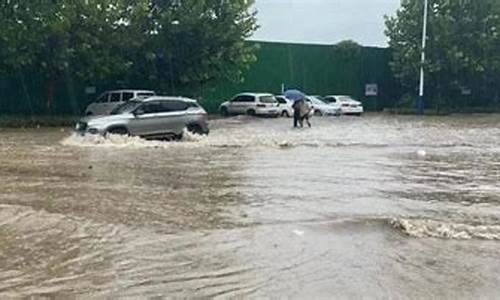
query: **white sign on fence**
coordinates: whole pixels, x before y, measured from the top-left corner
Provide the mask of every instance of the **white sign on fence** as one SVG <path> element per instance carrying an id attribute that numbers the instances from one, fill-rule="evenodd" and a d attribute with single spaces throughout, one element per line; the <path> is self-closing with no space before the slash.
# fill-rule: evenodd
<path id="1" fill-rule="evenodd" d="M 365 96 L 378 96 L 378 84 L 366 84 L 365 89 Z"/>

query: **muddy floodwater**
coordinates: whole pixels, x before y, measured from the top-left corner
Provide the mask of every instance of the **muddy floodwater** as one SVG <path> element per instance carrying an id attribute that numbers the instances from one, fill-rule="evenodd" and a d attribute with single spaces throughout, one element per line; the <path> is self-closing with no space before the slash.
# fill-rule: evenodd
<path id="1" fill-rule="evenodd" d="M 240 117 L 212 121 L 210 137 L 185 136 L 183 141 L 169 143 L 119 137 L 102 138 L 73 136 L 70 129 L 0 130 L 0 299 L 23 297 L 69 299 L 200 297 L 285 298 L 424 298 L 467 299 L 500 298 L 500 116 L 401 117 L 377 115 L 363 117 L 315 118 L 311 129 L 293 130 L 290 119 L 255 119 Z"/>

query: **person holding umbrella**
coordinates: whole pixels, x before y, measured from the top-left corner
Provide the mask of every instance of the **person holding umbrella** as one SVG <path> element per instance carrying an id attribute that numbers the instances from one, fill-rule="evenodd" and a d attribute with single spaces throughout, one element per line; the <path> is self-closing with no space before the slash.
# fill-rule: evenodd
<path id="1" fill-rule="evenodd" d="M 312 106 L 306 101 L 302 101 L 302 103 L 300 109 L 300 124 L 302 128 L 305 120 L 309 128 L 311 127 L 310 118 L 310 116 L 312 112 Z"/>
<path id="2" fill-rule="evenodd" d="M 284 94 L 285 97 L 292 101 L 293 101 L 292 108 L 294 109 L 293 124 L 293 128 L 297 128 L 300 124 L 302 128 L 302 122 L 301 109 L 302 107 L 305 102 L 305 94 L 298 90 L 287 90 Z"/>

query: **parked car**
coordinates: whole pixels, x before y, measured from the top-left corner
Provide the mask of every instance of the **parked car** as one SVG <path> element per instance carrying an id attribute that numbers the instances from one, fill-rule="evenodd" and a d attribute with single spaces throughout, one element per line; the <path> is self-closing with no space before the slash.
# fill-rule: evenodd
<path id="1" fill-rule="evenodd" d="M 117 107 L 133 99 L 140 99 L 155 96 L 155 92 L 146 90 L 115 90 L 105 92 L 98 97 L 96 101 L 90 104 L 86 109 L 84 114 L 87 116 L 98 115 L 107 115 Z"/>
<path id="2" fill-rule="evenodd" d="M 222 103 L 219 109 L 221 114 L 224 116 L 233 115 L 243 114 L 261 116 L 271 116 L 275 117 L 279 115 L 278 101 L 276 99 L 272 94 L 256 93 L 243 93 L 235 96 L 232 100 Z"/>
<path id="3" fill-rule="evenodd" d="M 162 138 L 164 139 L 181 138 L 185 129 L 198 134 L 208 134 L 207 113 L 196 101 L 188 98 L 155 96 L 144 99 L 138 99 L 132 100 L 114 109 L 109 116 L 97 116 L 83 117 L 76 125 L 76 131 L 82 134 L 98 134 L 102 135 L 111 134 L 116 134 L 138 136 L 150 139 Z"/>
<path id="4" fill-rule="evenodd" d="M 312 106 L 314 115 L 317 116 L 337 116 L 341 115 L 341 112 L 340 107 L 333 105 L 328 104 L 323 101 L 318 97 L 320 96 L 306 96 L 306 101 L 310 103 Z"/>
<path id="5" fill-rule="evenodd" d="M 330 103 L 339 105 L 341 109 L 343 114 L 348 115 L 355 115 L 360 116 L 364 113 L 364 109 L 362 103 L 353 99 L 351 96 L 343 95 L 331 95 L 323 97 L 324 100 Z"/>
<path id="6" fill-rule="evenodd" d="M 275 96 L 276 100 L 278 101 L 279 113 L 282 117 L 292 117 L 294 112 L 292 105 L 293 105 L 292 101 L 288 99 L 284 96 Z"/>

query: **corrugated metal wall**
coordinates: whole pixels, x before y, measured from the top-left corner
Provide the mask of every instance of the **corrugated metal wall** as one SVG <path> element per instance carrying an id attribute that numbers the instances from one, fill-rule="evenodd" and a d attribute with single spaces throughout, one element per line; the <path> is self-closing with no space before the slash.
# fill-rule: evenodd
<path id="1" fill-rule="evenodd" d="M 389 65 L 391 50 L 382 48 L 361 48 L 352 53 L 340 50 L 333 46 L 322 45 L 292 44 L 261 42 L 250 42 L 258 44 L 257 60 L 244 75 L 244 82 L 236 83 L 224 80 L 209 87 L 198 88 L 196 93 L 186 90 L 186 95 L 201 94 L 203 106 L 211 112 L 216 112 L 219 104 L 237 93 L 247 91 L 280 93 L 282 83 L 287 88 L 298 88 L 310 94 L 324 95 L 329 94 L 347 94 L 352 95 L 363 101 L 367 110 L 380 110 L 387 107 L 392 107 L 399 98 L 399 89 L 393 78 Z M 49 113 L 46 107 L 47 92 L 44 88 L 43 80 L 34 76 L 35 72 L 26 72 L 22 74 L 10 74 L 8 79 L 0 79 L 0 113 L 8 113 L 32 115 Z M 85 86 L 66 77 L 65 82 L 58 87 L 54 94 L 54 100 L 50 113 L 55 114 L 79 114 L 90 99 L 84 92 Z M 152 88 L 145 77 L 143 82 L 125 83 L 127 82 L 95 83 L 98 93 L 108 89 L 128 87 L 133 88 Z M 379 97 L 364 97 L 365 84 L 376 82 L 379 86 Z"/>
<path id="2" fill-rule="evenodd" d="M 280 93 L 282 84 L 287 88 L 296 88 L 310 94 L 324 95 L 331 94 L 346 94 L 354 96 L 363 102 L 368 110 L 380 110 L 387 107 L 393 107 L 395 102 L 399 99 L 399 88 L 393 77 L 389 64 L 391 54 L 389 49 L 363 47 L 356 53 L 347 53 L 332 46 L 323 45 L 291 44 L 258 42 L 259 49 L 257 53 L 258 61 L 244 74 L 244 82 L 240 83 L 222 82 L 214 89 L 205 93 L 205 101 L 210 110 L 214 110 L 221 100 L 226 100 L 234 94 L 245 91 Z M 378 84 L 380 94 L 376 97 L 365 97 L 365 84 Z"/>

